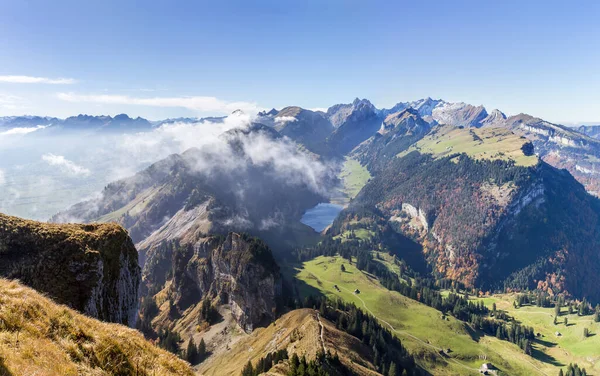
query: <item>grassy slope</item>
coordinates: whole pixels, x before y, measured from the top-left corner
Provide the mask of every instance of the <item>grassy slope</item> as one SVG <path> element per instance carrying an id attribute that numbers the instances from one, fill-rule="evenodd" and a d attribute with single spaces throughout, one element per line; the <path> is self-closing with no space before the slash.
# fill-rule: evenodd
<path id="1" fill-rule="evenodd" d="M 109 375 L 113 374 L 126 375 L 192 375 L 190 365 L 171 354 L 158 348 L 143 338 L 139 332 L 121 325 L 105 323 L 92 319 L 64 306 L 57 304 L 33 290 L 23 286 L 17 282 L 0 279 L 0 375 Z"/>
<path id="2" fill-rule="evenodd" d="M 592 370 L 594 374 L 600 374 L 600 323 L 593 322 L 593 316 L 586 316 L 580 317 L 575 314 L 568 314 L 567 309 L 563 307 L 557 325 L 553 325 L 554 308 L 542 308 L 534 306 L 526 306 L 516 309 L 513 305 L 515 294 L 501 294 L 482 299 L 489 308 L 495 302 L 498 309 L 505 310 L 518 321 L 534 328 L 536 332 L 543 335 L 542 340 L 534 345 L 536 357 L 545 361 L 543 370 L 552 375 L 558 373 L 553 364 L 562 368 L 572 362 L 585 367 L 588 373 Z M 586 326 L 593 335 L 587 338 L 583 338 L 583 330 Z M 566 316 L 568 320 L 568 326 L 564 325 L 563 321 Z M 555 336 L 556 332 L 562 333 L 560 337 Z"/>
<path id="3" fill-rule="evenodd" d="M 147 204 L 147 203 L 151 201 L 153 196 L 157 193 L 159 189 L 154 187 L 151 187 L 141 192 L 130 202 L 128 204 L 117 210 L 106 214 L 97 219 L 96 222 L 104 223 L 109 222 L 114 222 L 119 220 L 124 214 L 129 213 L 129 215 L 136 215 L 143 211 Z"/>
<path id="4" fill-rule="evenodd" d="M 304 355 L 309 359 L 314 359 L 318 351 L 325 347 L 326 351 L 339 354 L 341 361 L 357 375 L 363 376 L 378 375 L 373 369 L 373 365 L 365 360 L 372 356 L 369 347 L 361 343 L 358 339 L 336 329 L 334 324 L 322 318 L 317 318 L 317 311 L 310 309 L 300 309 L 289 312 L 267 327 L 258 329 L 238 342 L 227 351 L 207 360 L 198 367 L 200 373 L 207 376 L 230 375 L 239 375 L 248 361 L 256 365 L 259 359 L 268 353 L 286 348 L 290 356 L 293 354 Z M 319 319 L 323 326 L 323 342 L 321 341 Z M 271 370 L 271 374 L 285 375 L 286 372 L 275 372 L 278 370 Z"/>
<path id="5" fill-rule="evenodd" d="M 319 257 L 304 264 L 299 268 L 284 267 L 286 273 L 294 275 L 299 281 L 297 284 L 300 294 L 306 295 L 320 292 L 332 298 L 338 298 L 355 303 L 358 307 L 363 307 L 376 316 L 384 323 L 391 325 L 404 344 L 415 356 L 423 367 L 435 374 L 450 374 L 454 375 L 477 374 L 477 370 L 484 361 L 479 358 L 486 355 L 488 361 L 510 375 L 557 375 L 557 368 L 548 373 L 537 370 L 545 367 L 543 363 L 524 354 L 516 345 L 487 336 L 480 337 L 472 332 L 461 322 L 451 317 L 444 321 L 439 311 L 407 298 L 395 292 L 385 289 L 375 278 L 360 271 L 339 257 Z M 451 348 L 451 356 L 446 359 L 438 354 L 439 349 Z M 357 288 L 362 292 L 358 296 L 352 292 Z M 341 263 L 345 264 L 346 272 L 341 271 Z M 340 292 L 334 288 L 334 284 L 338 285 Z"/>
<path id="6" fill-rule="evenodd" d="M 441 157 L 455 153 L 464 153 L 476 159 L 503 160 L 514 160 L 517 165 L 524 166 L 532 166 L 538 163 L 538 158 L 535 156 L 525 156 L 521 148 L 528 140 L 520 137 L 507 129 L 501 128 L 477 128 L 461 129 L 447 126 L 441 128 L 436 132 L 432 132 L 405 151 L 397 156 L 405 155 L 416 149 L 422 153 L 431 154 Z"/>
<path id="7" fill-rule="evenodd" d="M 333 198 L 331 202 L 342 205 L 346 205 L 350 200 L 354 198 L 371 177 L 369 171 L 356 160 L 347 157 L 338 176 L 338 177 L 342 182 L 342 188 L 338 197 Z"/>

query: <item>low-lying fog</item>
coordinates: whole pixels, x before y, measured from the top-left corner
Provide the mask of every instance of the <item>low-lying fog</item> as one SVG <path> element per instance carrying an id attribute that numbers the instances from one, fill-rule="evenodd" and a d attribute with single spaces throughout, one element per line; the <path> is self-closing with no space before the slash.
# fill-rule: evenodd
<path id="1" fill-rule="evenodd" d="M 22 129 L 0 129 L 0 212 L 31 219 L 44 220 L 76 203 L 99 194 L 107 183 L 126 177 L 173 153 L 180 153 L 192 147 L 203 147 L 215 142 L 217 136 L 230 129 L 247 126 L 251 119 L 245 115 L 231 115 L 222 122 L 171 123 L 162 125 L 146 132 L 128 134 L 76 131 L 70 131 L 51 126 Z M 317 176 L 327 170 L 321 163 L 307 157 L 307 161 L 280 164 L 286 168 L 302 169 L 309 176 Z"/>

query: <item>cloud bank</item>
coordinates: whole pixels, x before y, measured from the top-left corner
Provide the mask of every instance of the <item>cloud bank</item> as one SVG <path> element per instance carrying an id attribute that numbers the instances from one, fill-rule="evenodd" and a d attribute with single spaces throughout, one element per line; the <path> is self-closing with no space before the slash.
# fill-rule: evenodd
<path id="1" fill-rule="evenodd" d="M 35 127 L 22 127 L 12 128 L 6 131 L 0 132 L 0 136 L 13 135 L 22 135 L 34 132 L 48 127 L 43 125 L 39 125 Z"/>
<path id="2" fill-rule="evenodd" d="M 214 112 L 227 114 L 239 109 L 245 112 L 255 113 L 263 109 L 255 103 L 239 101 L 235 102 L 231 102 L 208 96 L 170 97 L 157 97 L 147 98 L 135 97 L 124 95 L 100 94 L 57 93 L 57 97 L 62 100 L 70 102 L 81 102 L 105 104 L 136 105 L 159 107 L 179 107 L 201 112 Z"/>
<path id="3" fill-rule="evenodd" d="M 53 78 L 28 76 L 18 75 L 5 75 L 0 77 L 0 82 L 10 83 L 33 84 L 73 84 L 77 82 L 77 80 L 70 78 Z"/>
<path id="4" fill-rule="evenodd" d="M 42 160 L 46 162 L 50 165 L 59 167 L 60 170 L 70 175 L 79 175 L 86 176 L 90 175 L 91 171 L 90 170 L 71 161 L 67 159 L 63 156 L 50 153 L 42 155 Z"/>

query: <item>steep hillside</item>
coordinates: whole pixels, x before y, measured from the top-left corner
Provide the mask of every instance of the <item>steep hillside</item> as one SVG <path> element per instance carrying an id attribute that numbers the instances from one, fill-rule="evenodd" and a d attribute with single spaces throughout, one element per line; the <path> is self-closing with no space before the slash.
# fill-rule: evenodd
<path id="1" fill-rule="evenodd" d="M 579 278 L 578 275 L 595 276 L 600 269 L 600 259 L 596 250 L 600 242 L 600 203 L 593 197 L 565 171 L 557 170 L 531 156 L 528 141 L 492 130 L 483 132 L 466 129 L 453 129 L 451 137 L 440 129 L 416 144 L 414 148 L 426 154 L 412 151 L 393 160 L 363 188 L 350 208 L 341 214 L 332 227 L 331 235 L 335 236 L 351 230 L 356 234 L 359 227 L 380 235 L 384 229 L 391 229 L 419 243 L 423 248 L 422 253 L 437 275 L 461 281 L 467 285 L 485 288 L 543 288 L 556 293 L 568 293 L 600 302 L 600 296 L 593 277 Z M 402 258 L 403 245 L 397 250 Z M 373 223 L 370 217 L 378 218 Z"/>
<path id="2" fill-rule="evenodd" d="M 97 225 L 51 224 L 25 220 L 0 214 L 0 276 L 20 280 L 25 284 L 39 291 L 47 294 L 61 304 L 65 304 L 86 314 L 103 320 L 131 325 L 135 323 L 140 272 L 137 252 L 126 231 L 116 224 Z"/>
<path id="3" fill-rule="evenodd" d="M 328 320 L 318 316 L 318 311 L 311 309 L 299 309 L 287 313 L 267 327 L 258 329 L 249 336 L 237 342 L 231 350 L 221 355 L 209 359 L 198 368 L 202 375 L 240 375 L 244 367 L 249 361 L 256 365 L 259 359 L 279 350 L 286 349 L 289 357 L 295 354 L 300 357 L 304 356 L 309 360 L 314 360 L 323 349 L 339 355 L 341 362 L 356 375 L 380 375 L 374 369 L 372 362 L 373 353 L 371 348 L 356 338 L 338 329 Z M 273 369 L 269 374 L 283 376 L 288 374 L 290 360 L 286 360 Z"/>
<path id="4" fill-rule="evenodd" d="M 584 185 L 589 192 L 597 196 L 600 191 L 600 174 L 596 171 L 600 171 L 600 141 L 578 132 L 575 129 L 552 123 L 524 114 L 508 117 L 504 122 L 497 122 L 494 126 L 503 126 L 533 141 L 536 153 L 545 161 L 554 167 L 567 169 L 576 179 Z"/>
<path id="5" fill-rule="evenodd" d="M 336 154 L 345 154 L 370 137 L 380 128 L 382 119 L 373 105 L 368 100 L 364 99 L 360 100 L 357 98 L 350 104 L 335 105 L 328 109 L 327 116 L 335 128 L 334 132 L 327 138 L 327 145 L 329 149 L 329 153 Z"/>
<path id="6" fill-rule="evenodd" d="M 172 354 L 160 349 L 144 339 L 142 335 L 136 331 L 120 325 L 103 323 L 78 313 L 47 298 L 41 294 L 14 281 L 0 279 L 0 375 L 12 376 L 25 375 L 189 375 L 193 374 L 189 365 Z"/>
<path id="7" fill-rule="evenodd" d="M 280 133 L 305 146 L 311 151 L 319 153 L 324 151 L 324 144 L 325 140 L 332 132 L 334 128 L 330 122 L 322 114 L 294 106 L 284 108 L 273 117 L 275 128 Z"/>
<path id="8" fill-rule="evenodd" d="M 299 220 L 306 210 L 325 200 L 328 185 L 332 185 L 335 178 L 327 166 L 315 159 L 313 155 L 298 149 L 297 145 L 282 138 L 273 128 L 259 124 L 255 124 L 246 129 L 235 129 L 225 133 L 215 144 L 199 149 L 191 149 L 179 155 L 173 155 L 151 166 L 132 177 L 109 184 L 103 192 L 100 198 L 79 204 L 54 217 L 53 221 L 62 222 L 76 220 L 87 222 L 97 221 L 101 222 L 116 221 L 128 229 L 140 252 L 142 265 L 147 250 L 165 241 L 192 238 L 199 234 L 216 233 L 224 234 L 231 230 L 250 232 L 265 238 L 273 246 L 284 248 L 297 240 L 301 242 L 313 231 L 300 224 Z"/>
<path id="9" fill-rule="evenodd" d="M 279 269 L 272 256 L 270 249 L 260 240 L 243 234 L 229 233 L 226 237 L 218 236 L 203 237 L 192 242 L 172 244 L 166 244 L 151 251 L 143 271 L 144 282 L 147 290 L 152 292 L 161 291 L 157 296 L 148 295 L 147 299 L 153 299 L 161 303 L 160 298 L 166 294 L 168 298 L 164 310 L 156 317 L 144 317 L 144 321 L 149 324 L 152 319 L 154 328 L 157 332 L 162 328 L 170 328 L 191 318 L 193 322 L 199 322 L 199 312 L 204 301 L 209 301 L 215 305 L 228 304 L 234 319 L 244 330 L 251 332 L 255 327 L 272 321 L 277 310 L 277 301 L 282 289 Z"/>

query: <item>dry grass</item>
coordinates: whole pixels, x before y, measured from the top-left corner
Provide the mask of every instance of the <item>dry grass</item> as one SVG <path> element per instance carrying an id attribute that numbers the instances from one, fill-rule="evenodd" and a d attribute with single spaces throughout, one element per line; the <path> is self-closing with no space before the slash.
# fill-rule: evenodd
<path id="1" fill-rule="evenodd" d="M 202 375 L 239 375 L 247 362 L 252 361 L 255 365 L 259 359 L 268 353 L 286 348 L 290 356 L 294 354 L 300 356 L 304 355 L 309 359 L 314 359 L 318 351 L 322 351 L 323 345 L 320 339 L 320 328 L 315 309 L 299 309 L 288 313 L 267 327 L 255 330 L 252 334 L 236 343 L 229 351 L 211 359 L 201 365 L 199 370 Z M 368 361 L 372 356 L 371 350 L 357 339 L 335 328 L 335 325 L 321 317 L 324 328 L 323 337 L 326 350 L 338 355 L 342 363 L 356 374 L 361 376 L 378 375 L 373 369 L 373 365 Z M 272 368 L 267 375 L 285 375 L 287 371 L 287 365 L 283 363 Z"/>
<path id="2" fill-rule="evenodd" d="M 189 364 L 150 343 L 137 331 L 121 325 L 104 323 L 81 314 L 65 306 L 60 305 L 15 281 L 0 279 L 0 375 L 15 375 L 193 375 Z"/>

